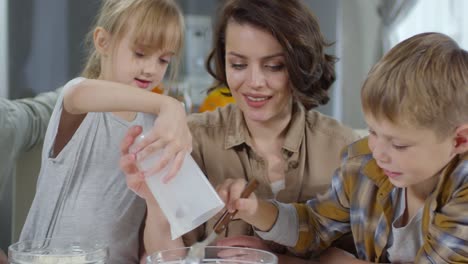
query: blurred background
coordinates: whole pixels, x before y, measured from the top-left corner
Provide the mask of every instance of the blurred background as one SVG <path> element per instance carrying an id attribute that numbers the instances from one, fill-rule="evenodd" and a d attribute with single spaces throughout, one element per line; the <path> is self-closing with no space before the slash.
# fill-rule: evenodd
<path id="1" fill-rule="evenodd" d="M 340 59 L 337 65 L 337 79 L 331 92 L 331 101 L 319 110 L 354 128 L 365 128 L 360 107 L 360 87 L 370 68 L 384 52 L 400 41 L 417 33 L 427 31 L 436 31 L 445 33 L 455 39 L 466 49 L 468 45 L 468 35 L 463 29 L 468 27 L 468 18 L 462 15 L 468 10 L 468 1 L 458 0 L 305 0 L 319 19 L 322 30 L 329 41 L 335 43 L 328 51 Z M 83 43 L 84 37 L 89 30 L 101 0 L 0 0 L 0 96 L 13 99 L 31 96 L 60 87 L 69 80 L 80 74 L 84 61 L 85 55 Z M 182 71 L 177 82 L 165 84 L 161 92 L 167 93 L 177 96 L 186 103 L 187 111 L 200 111 L 231 100 L 218 98 L 206 101 L 206 90 L 213 81 L 204 68 L 204 61 L 211 45 L 211 27 L 219 0 L 177 0 L 185 14 L 186 22 L 186 39 Z M 34 194 L 40 154 L 40 147 L 23 155 L 18 163 L 16 178 L 7 179 L 6 187 L 0 195 L 0 248 L 5 250 L 12 242 L 17 240 Z"/>

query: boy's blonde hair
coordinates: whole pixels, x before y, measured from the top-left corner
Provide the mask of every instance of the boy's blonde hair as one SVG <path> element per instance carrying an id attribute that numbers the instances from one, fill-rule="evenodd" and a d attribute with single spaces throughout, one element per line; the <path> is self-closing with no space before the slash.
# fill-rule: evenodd
<path id="1" fill-rule="evenodd" d="M 459 125 L 468 122 L 468 53 L 459 47 L 456 42 L 449 37 L 439 33 L 422 33 L 414 36 L 402 42 L 390 50 L 370 71 L 361 91 L 362 106 L 364 113 L 371 114 L 374 118 L 386 120 L 395 123 L 404 123 L 434 130 L 438 137 L 445 137 Z"/>
<path id="2" fill-rule="evenodd" d="M 133 24 L 133 45 L 141 45 L 153 51 L 164 49 L 173 50 L 178 59 L 171 63 L 171 79 L 175 78 L 180 60 L 183 45 L 184 23 L 182 13 L 174 0 L 104 0 L 94 26 L 87 36 L 87 43 L 89 47 L 89 53 L 87 62 L 81 76 L 88 78 L 98 78 L 101 72 L 101 59 L 99 54 L 95 49 L 93 41 L 93 35 L 95 27 L 103 27 L 112 37 L 113 45 L 121 40 Z M 131 20 L 131 25 L 128 24 Z"/>

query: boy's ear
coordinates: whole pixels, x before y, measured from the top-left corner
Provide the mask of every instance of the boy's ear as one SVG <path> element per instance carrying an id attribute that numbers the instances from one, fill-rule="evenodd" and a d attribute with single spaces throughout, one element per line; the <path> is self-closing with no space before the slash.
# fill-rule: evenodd
<path id="1" fill-rule="evenodd" d="M 93 39 L 95 48 L 98 53 L 104 56 L 108 55 L 109 51 L 110 44 L 110 40 L 111 36 L 110 35 L 105 29 L 101 27 L 97 27 L 94 31 L 93 35 Z"/>
<path id="2" fill-rule="evenodd" d="M 468 124 L 463 124 L 456 129 L 455 144 L 455 152 L 458 154 L 460 154 L 468 151 Z"/>

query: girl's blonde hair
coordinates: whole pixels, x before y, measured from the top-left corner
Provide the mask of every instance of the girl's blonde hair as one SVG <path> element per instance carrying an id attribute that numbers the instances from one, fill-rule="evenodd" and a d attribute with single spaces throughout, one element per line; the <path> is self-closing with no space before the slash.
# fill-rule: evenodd
<path id="1" fill-rule="evenodd" d="M 172 80 L 176 77 L 180 60 L 183 44 L 184 21 L 180 9 L 174 0 L 103 0 L 102 6 L 97 16 L 95 24 L 92 29 L 88 34 L 86 40 L 89 50 L 87 62 L 82 73 L 83 77 L 95 79 L 98 78 L 101 72 L 101 59 L 99 54 L 94 47 L 93 39 L 93 35 L 95 28 L 100 27 L 104 29 L 112 36 L 112 40 L 114 44 L 122 39 L 129 29 L 129 21 L 132 21 L 133 29 L 133 41 L 134 45 L 139 44 L 153 51 L 164 49 L 175 51 L 176 60 L 171 62 L 170 77 Z"/>

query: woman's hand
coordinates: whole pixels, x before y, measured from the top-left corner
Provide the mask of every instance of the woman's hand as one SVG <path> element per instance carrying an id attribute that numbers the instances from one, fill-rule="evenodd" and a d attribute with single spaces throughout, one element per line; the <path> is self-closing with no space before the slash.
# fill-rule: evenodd
<path id="1" fill-rule="evenodd" d="M 0 264 L 7 264 L 8 262 L 7 257 L 4 252 L 0 249 Z"/>
<path id="2" fill-rule="evenodd" d="M 333 247 L 330 247 L 320 255 L 320 263 L 328 263 L 332 264 L 335 263 L 339 264 L 344 263 L 356 264 L 365 263 L 372 263 L 366 261 L 360 260 L 350 253 L 344 250 Z"/>
<path id="3" fill-rule="evenodd" d="M 271 252 L 271 250 L 267 243 L 258 237 L 242 235 L 242 236 L 229 237 L 222 239 L 217 242 L 216 246 L 237 247 L 244 247 L 262 250 Z M 290 256 L 282 254 L 275 254 L 278 258 L 278 263 L 283 264 L 312 264 L 317 262 L 310 260 L 303 259 L 298 257 Z"/>
<path id="4" fill-rule="evenodd" d="M 221 239 L 217 241 L 216 246 L 238 247 L 245 247 L 263 250 L 267 251 L 271 251 L 268 245 L 261 239 L 257 237 L 244 235 L 240 235 L 242 236 L 229 237 Z"/>
<path id="5" fill-rule="evenodd" d="M 181 167 L 186 154 L 191 152 L 192 148 L 192 137 L 189 129 L 187 123 L 185 111 L 181 103 L 173 98 L 168 97 L 161 106 L 159 114 L 152 129 L 148 132 L 146 132 L 145 137 L 134 146 L 131 151 L 133 154 L 137 154 L 136 159 L 139 161 L 143 160 L 158 150 L 163 149 L 162 157 L 148 170 L 143 172 L 146 177 L 160 171 L 167 166 L 171 165 L 167 174 L 163 177 L 163 182 L 167 182 L 174 177 Z"/>

